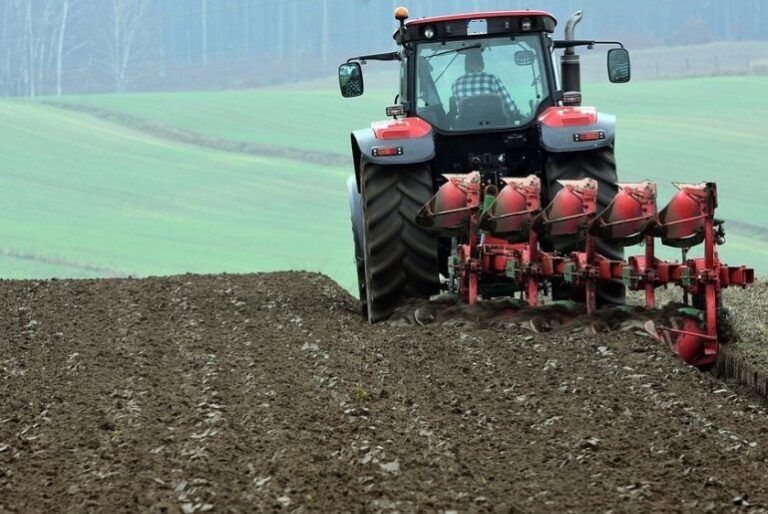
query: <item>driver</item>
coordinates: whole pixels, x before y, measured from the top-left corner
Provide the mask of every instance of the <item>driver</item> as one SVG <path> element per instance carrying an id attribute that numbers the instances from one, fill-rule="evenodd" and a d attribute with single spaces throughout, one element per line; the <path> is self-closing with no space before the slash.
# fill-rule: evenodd
<path id="1" fill-rule="evenodd" d="M 517 111 L 514 101 L 504 85 L 499 78 L 492 74 L 484 72 L 484 61 L 481 51 L 473 51 L 465 55 L 465 74 L 457 79 L 452 87 L 452 93 L 458 105 L 463 98 L 479 95 L 497 95 L 501 97 L 508 110 L 513 113 Z"/>

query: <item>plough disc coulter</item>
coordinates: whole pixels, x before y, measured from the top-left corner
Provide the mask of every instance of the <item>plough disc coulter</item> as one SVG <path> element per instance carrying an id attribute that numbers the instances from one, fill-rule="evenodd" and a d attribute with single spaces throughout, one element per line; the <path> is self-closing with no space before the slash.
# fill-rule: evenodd
<path id="1" fill-rule="evenodd" d="M 416 223 L 442 236 L 456 238 L 449 264 L 450 287 L 469 303 L 475 303 L 480 294 L 489 296 L 501 291 L 522 291 L 531 307 L 538 305 L 540 289 L 547 284 L 566 286 L 582 294 L 588 314 L 597 310 L 596 289 L 601 281 L 622 281 L 627 289 L 645 292 L 646 308 L 656 308 L 655 289 L 661 286 L 674 285 L 682 288 L 685 306 L 677 310 L 667 326 L 656 326 L 657 338 L 670 344 L 673 351 L 689 364 L 703 368 L 713 366 L 718 354 L 717 324 L 721 290 L 731 285 L 746 286 L 754 282 L 754 270 L 741 266 L 728 266 L 720 261 L 717 248 L 725 240 L 722 222 L 714 218 L 718 192 L 714 183 L 676 184 L 678 191 L 664 208 L 657 212 L 655 182 L 619 183 L 619 192 L 603 212 L 597 212 L 598 182 L 592 179 L 558 181 L 561 188 L 548 206 L 541 206 L 541 183 L 537 176 L 503 179 L 503 187 L 483 186 L 480 172 L 444 175 L 446 182 L 432 199 L 417 214 Z M 644 253 L 621 260 L 610 260 L 595 251 L 597 239 L 626 247 L 644 243 Z M 682 261 L 661 260 L 654 255 L 656 238 L 664 245 L 682 249 Z M 546 249 L 576 244 L 584 250 L 565 254 Z M 703 242 L 703 257 L 687 258 L 688 249 Z"/>

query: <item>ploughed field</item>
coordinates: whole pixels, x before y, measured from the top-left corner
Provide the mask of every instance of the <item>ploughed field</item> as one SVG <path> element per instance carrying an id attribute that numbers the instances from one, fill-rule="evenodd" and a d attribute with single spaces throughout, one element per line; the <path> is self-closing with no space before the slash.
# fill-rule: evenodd
<path id="1" fill-rule="evenodd" d="M 516 512 L 766 512 L 768 504 L 768 401 L 747 389 L 686 367 L 659 343 L 631 325 L 624 331 L 594 333 L 580 326 L 540 334 L 500 319 L 478 322 L 477 310 L 421 325 L 402 312 L 392 322 L 370 326 L 358 315 L 359 303 L 331 280 L 317 273 L 285 272 L 268 274 L 98 280 L 2 281 L 0 324 L 0 512 L 252 512 L 270 510 L 309 512 L 359 511 Z M 734 346 L 743 354 L 762 355 L 766 286 L 762 281 L 750 292 L 728 292 L 736 327 L 749 343 Z"/>

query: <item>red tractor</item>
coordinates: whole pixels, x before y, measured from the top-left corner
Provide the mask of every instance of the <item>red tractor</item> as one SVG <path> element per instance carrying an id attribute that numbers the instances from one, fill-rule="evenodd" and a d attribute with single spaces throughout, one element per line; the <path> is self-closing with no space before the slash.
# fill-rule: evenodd
<path id="1" fill-rule="evenodd" d="M 351 58 L 338 69 L 342 96 L 358 97 L 364 90 L 361 64 L 371 60 L 399 61 L 401 69 L 399 91 L 394 105 L 385 110 L 390 119 L 351 133 L 354 174 L 348 182 L 360 300 L 370 322 L 384 319 L 408 297 L 427 297 L 440 291 L 441 279 L 451 276 L 449 258 L 468 235 L 452 234 L 417 224 L 416 215 L 447 180 L 443 175 L 479 172 L 481 190 L 502 188 L 506 177 L 540 176 L 543 206 L 561 189 L 560 180 L 591 178 L 598 182 L 597 210 L 606 208 L 618 190 L 614 153 L 615 117 L 581 105 L 579 57 L 574 48 L 602 44 L 617 46 L 608 52 L 609 80 L 620 83 L 630 81 L 629 55 L 620 43 L 574 39 L 573 33 L 582 13 L 576 12 L 566 25 L 566 40 L 552 39 L 556 21 L 549 13 L 538 11 L 483 12 L 407 20 L 408 11 L 401 7 L 394 14 L 400 25 L 394 36 L 400 51 Z M 604 281 L 597 288 L 598 303 L 623 303 L 624 288 L 620 281 Z M 478 284 L 483 296 L 510 290 L 511 282 L 488 276 Z M 623 254 L 621 246 L 598 239 L 597 251 L 608 258 L 620 259 Z M 554 279 L 553 292 L 561 299 L 573 295 L 572 287 Z M 584 245 L 575 239 L 557 242 L 551 249 L 566 252 Z M 560 66 L 556 66 L 555 50 L 564 49 Z"/>
<path id="2" fill-rule="evenodd" d="M 423 18 L 407 22 L 407 10 L 398 7 L 395 14 L 401 25 L 394 35 L 400 51 L 354 57 L 338 68 L 342 96 L 353 97 L 363 93 L 362 65 L 368 60 L 392 60 L 401 62 L 400 90 L 395 104 L 385 110 L 393 118 L 351 133 L 354 173 L 348 183 L 360 299 L 371 323 L 386 318 L 409 297 L 427 298 L 445 288 L 472 304 L 480 297 L 523 295 L 530 307 L 537 305 L 543 285 L 562 306 L 579 300 L 589 314 L 602 305 L 623 305 L 626 289 L 644 291 L 648 310 L 655 308 L 655 289 L 672 283 L 684 289 L 683 306 L 672 305 L 668 319 L 653 329 L 687 363 L 704 368 L 715 363 L 719 347 L 718 318 L 722 315 L 721 289 L 730 285 L 746 286 L 754 281 L 754 270 L 721 264 L 716 247 L 724 242 L 722 222 L 714 217 L 718 194 L 715 183 L 676 184 L 679 190 L 665 208 L 657 210 L 654 182 L 618 183 L 614 155 L 615 117 L 581 105 L 579 58 L 574 48 L 602 44 L 618 46 L 607 51 L 608 79 L 620 83 L 630 81 L 629 55 L 619 42 L 575 39 L 573 33 L 582 13 L 576 12 L 566 25 L 564 41 L 551 38 L 556 22 L 549 13 L 538 11 L 500 11 Z M 653 245 L 658 237 L 664 245 L 683 249 L 681 262 L 656 259 Z M 624 247 L 644 243 L 644 254 L 623 259 Z M 688 250 L 703 243 L 703 257 L 688 258 Z M 553 53 L 563 48 L 559 71 Z"/>

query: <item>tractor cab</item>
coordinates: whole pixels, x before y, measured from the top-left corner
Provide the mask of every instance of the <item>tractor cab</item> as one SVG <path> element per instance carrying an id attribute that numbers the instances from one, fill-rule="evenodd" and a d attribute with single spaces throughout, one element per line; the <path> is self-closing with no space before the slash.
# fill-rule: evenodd
<path id="1" fill-rule="evenodd" d="M 400 51 L 353 57 L 339 67 L 339 77 L 342 95 L 355 98 L 364 92 L 362 65 L 371 60 L 399 61 L 401 68 L 401 81 L 395 104 L 387 107 L 386 114 L 396 119 L 389 125 L 401 128 L 405 125 L 410 129 L 424 121 L 430 126 L 430 140 L 434 143 L 436 156 L 434 167 L 442 172 L 459 173 L 483 167 L 484 177 L 498 186 L 502 176 L 522 176 L 541 169 L 544 162 L 542 147 L 561 152 L 588 149 L 591 136 L 610 141 L 613 128 L 610 114 L 588 127 L 591 134 L 574 144 L 555 147 L 546 143 L 573 138 L 573 133 L 562 134 L 562 115 L 547 111 L 554 108 L 581 106 L 579 57 L 574 50 L 577 46 L 615 45 L 608 53 L 609 79 L 613 82 L 629 81 L 629 58 L 621 43 L 610 41 L 574 40 L 572 30 L 582 14 L 570 19 L 566 28 L 566 40 L 553 40 L 556 21 L 551 14 L 543 11 L 497 11 L 431 17 L 409 20 L 406 8 L 398 8 L 394 15 L 401 25 L 394 35 Z M 541 134 L 542 121 L 554 121 L 557 134 Z M 564 49 L 560 70 L 556 67 L 555 49 Z M 407 155 L 409 148 L 391 147 L 393 155 Z M 355 153 L 362 142 L 358 136 L 353 144 Z M 575 113 L 562 111 L 565 117 Z"/>
<path id="2" fill-rule="evenodd" d="M 542 47 L 539 35 L 526 35 L 518 38 L 483 38 L 445 42 L 427 42 L 419 44 L 415 55 L 414 113 L 439 130 L 454 131 L 497 129 L 518 127 L 533 121 L 540 106 L 554 104 L 548 74 L 551 70 L 548 53 Z"/>
<path id="3" fill-rule="evenodd" d="M 426 18 L 406 23 L 404 33 L 399 32 L 394 35 L 407 47 L 411 45 L 411 57 L 403 64 L 409 77 L 406 90 L 401 92 L 413 113 L 428 122 L 438 130 L 448 132 L 502 129 L 520 127 L 533 121 L 540 106 L 555 104 L 552 96 L 554 79 L 549 52 L 551 41 L 549 34 L 554 30 L 555 20 L 544 12 L 531 12 L 524 16 L 512 11 Z"/>
<path id="4" fill-rule="evenodd" d="M 589 41 L 556 42 L 551 38 L 557 23 L 551 14 L 541 11 L 513 11 L 483 12 L 423 18 L 407 21 L 407 10 L 399 7 L 395 15 L 402 25 L 394 36 L 402 51 L 351 58 L 338 69 L 342 93 L 346 98 L 363 94 L 363 77 L 361 65 L 368 60 L 396 60 L 401 62 L 401 81 L 397 104 L 387 109 L 389 115 L 417 116 L 430 124 L 440 133 L 513 129 L 533 123 L 539 114 L 547 108 L 565 103 L 579 104 L 579 95 L 565 96 L 559 85 L 553 59 L 554 48 L 567 48 L 566 54 L 574 55 L 573 48 L 578 45 L 593 45 L 601 42 Z M 608 77 L 615 83 L 629 80 L 629 61 L 625 51 L 621 48 L 609 51 L 610 68 Z M 568 86 L 579 90 L 578 80 L 569 79 Z M 570 76 L 573 67 L 567 67 L 564 73 Z"/>

